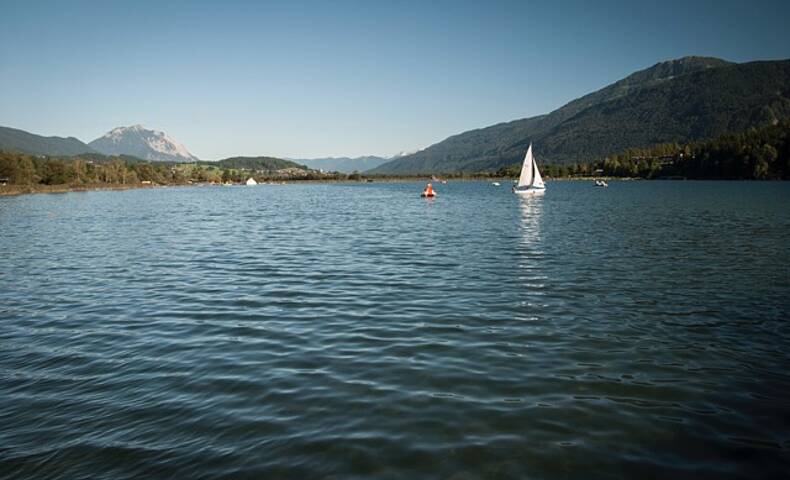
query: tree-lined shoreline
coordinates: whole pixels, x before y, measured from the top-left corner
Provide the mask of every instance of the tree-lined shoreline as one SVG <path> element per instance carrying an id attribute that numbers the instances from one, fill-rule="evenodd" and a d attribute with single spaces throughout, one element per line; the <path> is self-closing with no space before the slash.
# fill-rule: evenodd
<path id="1" fill-rule="evenodd" d="M 540 165 L 541 170 L 546 177 L 557 178 L 580 176 L 603 176 L 615 178 L 729 180 L 790 180 L 790 121 L 787 120 L 759 128 L 751 128 L 744 132 L 723 135 L 714 139 L 683 144 L 675 143 L 655 145 L 651 147 L 629 149 L 622 153 L 595 162 L 566 165 Z M 515 176 L 521 168 L 521 164 L 514 164 L 497 171 L 501 176 Z"/>
<path id="2" fill-rule="evenodd" d="M 421 180 L 431 177 L 431 173 L 408 175 L 388 175 L 359 173 L 322 172 L 293 164 L 285 164 L 268 157 L 235 158 L 233 162 L 204 162 L 181 164 L 145 161 L 131 157 L 115 157 L 91 154 L 68 157 L 37 156 L 11 152 L 0 152 L 0 195 L 107 189 L 125 189 L 143 187 L 206 184 L 240 184 L 250 177 L 259 182 L 280 182 L 287 181 L 316 182 Z M 620 154 L 594 162 L 571 165 L 541 165 L 544 176 L 550 179 L 584 178 L 687 179 L 758 180 L 790 180 L 790 120 L 736 134 L 728 134 L 711 140 L 682 144 L 665 144 L 639 149 L 630 149 Z M 516 178 L 521 164 L 514 164 L 495 172 L 461 172 L 440 175 L 447 179 Z"/>

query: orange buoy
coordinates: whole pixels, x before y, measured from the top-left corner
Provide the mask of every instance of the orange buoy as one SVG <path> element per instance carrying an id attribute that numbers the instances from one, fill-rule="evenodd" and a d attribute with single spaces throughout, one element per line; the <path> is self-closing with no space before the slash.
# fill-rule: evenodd
<path id="1" fill-rule="evenodd" d="M 421 195 L 421 197 L 434 197 L 437 195 L 436 194 L 432 187 L 431 183 L 428 183 L 423 191 Z"/>

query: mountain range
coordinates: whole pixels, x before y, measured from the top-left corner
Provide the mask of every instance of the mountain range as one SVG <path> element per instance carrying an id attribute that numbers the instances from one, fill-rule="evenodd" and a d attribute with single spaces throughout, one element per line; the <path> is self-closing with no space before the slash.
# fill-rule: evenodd
<path id="1" fill-rule="evenodd" d="M 152 161 L 179 162 L 195 162 L 199 160 L 187 150 L 185 146 L 176 141 L 163 132 L 145 129 L 140 124 L 128 127 L 117 127 L 103 136 L 87 144 L 73 137 L 66 138 L 53 136 L 49 137 L 33 134 L 22 130 L 6 127 L 0 127 L 0 150 L 13 151 L 35 155 L 60 156 L 70 156 L 84 154 L 98 154 L 117 156 L 129 156 Z"/>
<path id="2" fill-rule="evenodd" d="M 163 132 L 147 129 L 140 125 L 116 128 L 101 137 L 86 144 L 75 138 L 46 137 L 7 127 L 0 127 L 0 150 L 15 151 L 36 155 L 63 156 L 86 155 L 96 155 L 119 156 L 144 160 L 183 163 L 200 162 L 198 158 L 190 153 L 186 147 Z M 287 168 L 308 168 L 347 173 L 372 169 L 403 154 L 403 153 L 390 157 L 369 156 L 352 158 L 345 157 L 341 158 L 336 157 L 300 160 L 290 160 L 264 156 L 258 157 L 231 157 L 215 163 L 222 168 L 241 168 L 271 170 Z"/>
<path id="3" fill-rule="evenodd" d="M 571 102 L 548 114 L 512 121 L 458 134 L 413 154 L 389 162 L 374 169 L 369 173 L 398 174 L 492 171 L 521 161 L 528 146 L 531 142 L 539 162 L 561 164 L 587 162 L 631 148 L 671 142 L 686 142 L 714 137 L 726 133 L 743 131 L 751 127 L 772 123 L 790 117 L 790 60 L 753 62 L 736 64 L 715 58 L 699 57 L 686 57 L 657 64 Z"/>
<path id="4" fill-rule="evenodd" d="M 516 120 L 458 134 L 414 153 L 397 155 L 389 158 L 377 157 L 299 159 L 287 165 L 342 172 L 363 171 L 373 174 L 409 174 L 493 171 L 520 162 L 530 142 L 540 163 L 566 164 L 587 162 L 622 152 L 627 149 L 665 143 L 698 141 L 769 124 L 790 118 L 790 60 L 749 62 L 739 64 L 708 57 L 685 57 L 659 63 L 573 101 L 547 114 Z M 183 162 L 200 161 L 185 146 L 162 132 L 135 126 L 116 128 L 87 145 L 74 137 L 45 137 L 9 127 L 0 127 L 0 150 L 14 151 L 36 155 L 67 156 L 81 154 L 127 155 L 150 161 Z M 287 160 L 259 157 L 251 159 L 233 158 L 233 164 L 253 163 L 286 165 Z"/>
<path id="5" fill-rule="evenodd" d="M 352 157 L 333 157 L 306 159 L 295 159 L 294 161 L 316 170 L 333 171 L 344 173 L 351 173 L 355 171 L 361 172 L 373 169 L 383 164 L 405 155 L 403 152 L 390 157 L 368 156 Z"/>

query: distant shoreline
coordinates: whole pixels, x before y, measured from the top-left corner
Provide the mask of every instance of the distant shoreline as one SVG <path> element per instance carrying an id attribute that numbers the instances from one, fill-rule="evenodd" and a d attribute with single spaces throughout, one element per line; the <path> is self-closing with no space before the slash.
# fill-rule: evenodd
<path id="1" fill-rule="evenodd" d="M 15 196 L 33 194 L 59 194 L 73 192 L 106 191 L 141 189 L 150 189 L 174 187 L 199 187 L 222 186 L 221 184 L 202 183 L 182 184 L 136 184 L 117 184 L 53 185 L 0 185 L 0 196 Z M 436 182 L 427 175 L 413 176 L 372 178 L 368 177 L 359 180 L 341 179 L 310 179 L 274 180 L 270 182 L 262 181 L 257 186 L 292 184 L 358 184 L 379 183 Z M 479 175 L 447 179 L 448 183 L 475 181 L 493 181 L 508 182 L 516 180 L 512 178 Z M 611 177 L 592 177 L 588 178 L 565 178 L 547 179 L 547 181 L 591 181 L 599 179 L 612 180 Z M 617 178 L 617 180 L 635 180 L 628 178 Z M 246 186 L 242 184 L 234 184 L 231 186 Z"/>
<path id="2" fill-rule="evenodd" d="M 40 185 L 0 185 L 0 197 L 34 194 L 60 194 L 74 192 L 103 191 L 114 191 L 138 189 L 153 189 L 177 187 L 221 187 L 221 184 L 202 183 L 182 184 L 146 184 L 136 183 L 132 184 Z M 360 180 L 340 179 L 304 179 L 282 180 L 268 182 L 262 181 L 256 186 L 270 186 L 288 184 L 357 184 L 380 183 L 437 182 L 428 176 L 405 176 L 403 177 L 364 178 Z M 598 176 L 596 177 L 571 177 L 547 178 L 547 182 L 582 181 L 592 182 L 596 180 L 615 181 L 650 181 L 671 180 L 694 181 L 721 181 L 721 179 L 681 179 L 677 178 L 667 179 L 648 179 L 636 177 L 616 177 Z M 511 182 L 517 179 L 506 177 L 498 177 L 481 175 L 446 179 L 450 183 L 474 181 L 501 182 Z M 242 184 L 234 184 L 231 186 L 246 186 Z M 748 180 L 730 180 L 734 181 L 750 181 Z"/>
<path id="3" fill-rule="evenodd" d="M 110 190 L 124 190 L 153 188 L 170 187 L 179 185 L 158 185 L 136 184 L 120 184 L 68 185 L 0 185 L 0 197 L 5 196 L 15 196 L 31 194 L 59 194 L 73 192 L 80 192 Z"/>

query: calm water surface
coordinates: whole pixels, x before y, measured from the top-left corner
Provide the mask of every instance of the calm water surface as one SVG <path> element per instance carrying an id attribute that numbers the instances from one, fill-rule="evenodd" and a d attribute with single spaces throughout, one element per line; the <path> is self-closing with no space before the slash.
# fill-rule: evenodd
<path id="1" fill-rule="evenodd" d="M 420 184 L 299 185 L 220 188 L 181 188 L 0 198 L 0 477 L 27 479 L 124 478 L 427 478 L 448 479 L 657 477 L 674 478 L 779 478 L 790 469 L 790 183 L 614 182 L 605 190 L 580 182 L 552 182 L 545 197 L 524 200 L 484 182 L 449 183 L 435 200 L 419 199 Z"/>

